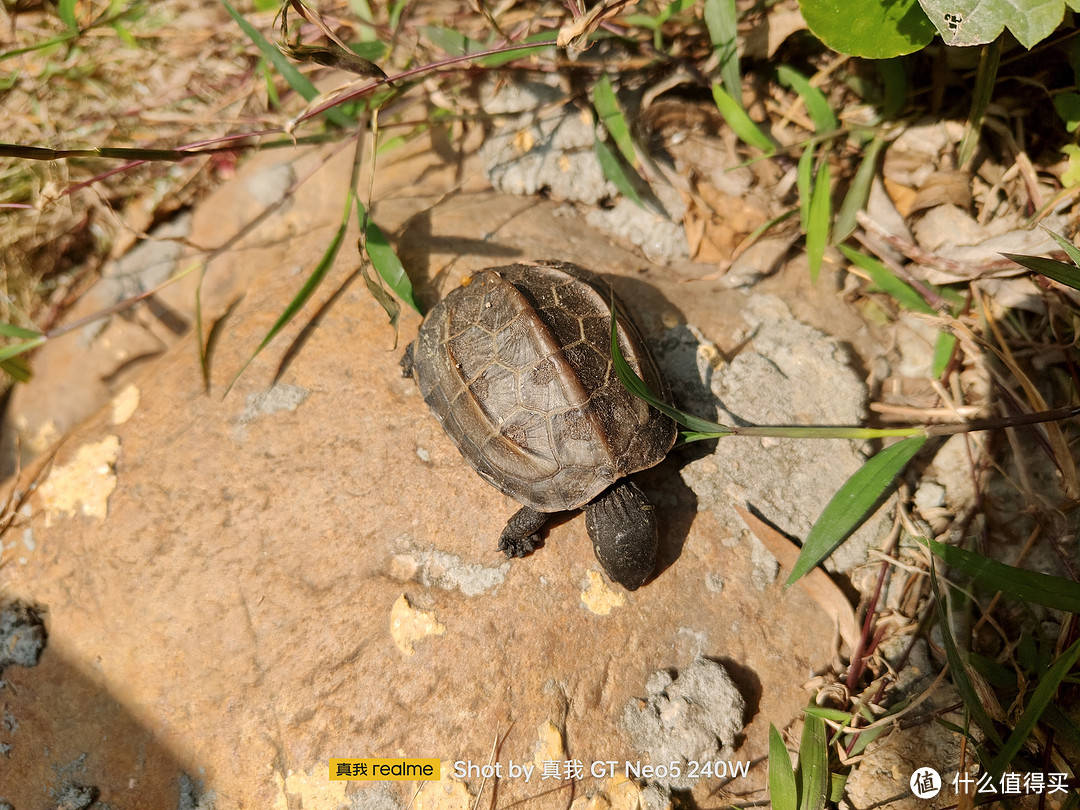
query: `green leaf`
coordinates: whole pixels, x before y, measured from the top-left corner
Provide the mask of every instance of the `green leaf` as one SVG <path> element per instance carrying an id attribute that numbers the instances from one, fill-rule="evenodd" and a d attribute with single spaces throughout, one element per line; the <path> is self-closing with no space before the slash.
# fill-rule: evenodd
<path id="1" fill-rule="evenodd" d="M 922 8 L 946 45 L 955 46 L 981 45 L 995 41 L 1006 27 L 1026 49 L 1030 49 L 1050 35 L 1062 22 L 1065 6 L 1064 0 L 920 0 Z"/>
<path id="2" fill-rule="evenodd" d="M 895 443 L 875 455 L 850 477 L 828 503 L 808 535 L 786 584 L 791 585 L 831 554 L 863 521 L 907 464 L 926 442 L 926 436 L 913 436 Z"/>
<path id="3" fill-rule="evenodd" d="M 723 86 L 737 105 L 742 109 L 741 90 L 741 79 L 737 43 L 737 31 L 738 17 L 735 0 L 705 0 L 704 17 L 713 47 L 720 60 L 719 71 Z"/>
<path id="4" fill-rule="evenodd" d="M 798 770 L 799 794 L 799 810 L 822 810 L 827 802 L 829 793 L 828 747 L 824 720 L 813 715 L 806 715 L 800 742 Z"/>
<path id="5" fill-rule="evenodd" d="M 712 90 L 714 101 L 719 111 L 736 136 L 746 144 L 759 148 L 767 155 L 775 153 L 775 145 L 772 141 L 747 114 L 740 104 L 726 91 L 717 83 L 713 83 Z"/>
<path id="6" fill-rule="evenodd" d="M 841 53 L 872 59 L 885 59 L 910 53 L 922 49 L 934 38 L 934 27 L 916 0 L 800 0 L 799 6 L 811 32 L 830 48 Z"/>
<path id="7" fill-rule="evenodd" d="M 875 286 L 890 296 L 906 309 L 932 315 L 937 313 L 915 289 L 899 278 L 881 262 L 842 244 L 839 248 L 843 255 L 856 266 L 866 272 Z"/>
<path id="8" fill-rule="evenodd" d="M 811 279 L 816 281 L 829 241 L 829 228 L 831 216 L 831 175 L 827 158 L 822 163 L 815 180 L 807 213 L 806 248 Z"/>
<path id="9" fill-rule="evenodd" d="M 951 678 L 968 712 L 987 737 L 1000 748 L 1002 740 L 981 701 L 968 673 L 965 661 L 955 641 L 944 597 L 939 588 L 934 565 L 930 566 L 931 588 L 936 597 L 938 617 L 938 623 L 946 653 Z"/>
<path id="10" fill-rule="evenodd" d="M 309 102 L 318 96 L 317 89 L 289 60 L 281 51 L 263 37 L 261 33 L 236 10 L 228 0 L 221 0 L 225 9 L 245 34 L 264 56 L 285 79 L 291 88 Z M 349 127 L 354 123 L 339 109 L 332 107 L 323 112 L 328 120 L 341 127 Z"/>
<path id="11" fill-rule="evenodd" d="M 991 591 L 1000 591 L 1027 602 L 1080 615 L 1080 583 L 1066 579 L 1010 566 L 969 551 L 930 540 L 919 540 L 949 566 L 971 577 L 978 585 Z"/>
<path id="12" fill-rule="evenodd" d="M 626 162 L 636 167 L 638 162 L 628 123 L 619 105 L 609 77 L 605 73 L 593 88 L 593 101 L 594 107 L 604 127 Z"/>
<path id="13" fill-rule="evenodd" d="M 777 74 L 781 84 L 794 90 L 804 101 L 807 111 L 815 125 L 815 132 L 820 135 L 835 131 L 838 127 L 838 122 L 825 96 L 819 88 L 813 86 L 806 77 L 788 65 L 780 65 L 777 69 Z"/>
<path id="14" fill-rule="evenodd" d="M 850 185 L 836 218 L 833 237 L 837 244 L 845 240 L 854 232 L 857 225 L 856 218 L 857 213 L 864 209 L 869 196 L 871 185 L 876 173 L 878 155 L 886 142 L 880 137 L 875 136 L 866 149 L 859 167 Z"/>
<path id="15" fill-rule="evenodd" d="M 1067 144 L 1061 147 L 1061 152 L 1065 154 L 1067 161 L 1067 167 L 1061 178 L 1062 185 L 1066 188 L 1072 188 L 1080 184 L 1080 147 L 1075 144 Z"/>
<path id="16" fill-rule="evenodd" d="M 797 810 L 798 799 L 795 776 L 790 757 L 782 738 L 775 726 L 770 723 L 769 740 L 769 755 L 768 779 L 769 797 L 773 810 Z"/>
<path id="17" fill-rule="evenodd" d="M 1033 271 L 1072 288 L 1080 291 L 1080 269 L 1070 264 L 1043 257 L 1031 256 L 1007 253 L 1002 253 L 1005 257 Z"/>
<path id="18" fill-rule="evenodd" d="M 1072 92 L 1062 92 L 1055 96 L 1053 100 L 1055 109 L 1066 125 L 1066 130 L 1071 133 L 1076 131 L 1080 124 L 1080 94 Z"/>
<path id="19" fill-rule="evenodd" d="M 424 314 L 415 298 L 411 282 L 400 260 L 384 233 L 371 219 L 367 219 L 366 236 L 365 243 L 368 254 L 377 272 L 398 298 L 403 301 L 418 313 Z"/>

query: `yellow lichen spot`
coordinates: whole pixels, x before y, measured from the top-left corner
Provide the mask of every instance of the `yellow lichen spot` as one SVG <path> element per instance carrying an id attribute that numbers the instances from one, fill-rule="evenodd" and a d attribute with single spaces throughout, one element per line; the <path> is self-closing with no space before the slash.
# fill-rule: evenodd
<path id="1" fill-rule="evenodd" d="M 345 802 L 345 790 L 349 783 L 345 781 L 332 781 L 327 779 L 326 763 L 316 763 L 308 773 L 290 771 L 284 779 L 275 771 L 274 776 L 277 792 L 274 803 L 274 810 L 287 810 L 292 806 L 301 806 L 307 810 L 338 810 Z"/>
<path id="2" fill-rule="evenodd" d="M 416 810 L 470 810 L 474 798 L 469 792 L 465 784 L 452 778 L 453 768 L 453 763 L 445 760 L 441 765 L 442 780 L 436 781 L 430 781 L 422 782 L 414 802 Z"/>
<path id="3" fill-rule="evenodd" d="M 534 755 L 533 760 L 538 773 L 543 773 L 544 762 L 562 762 L 568 759 L 562 733 L 558 727 L 550 721 L 546 721 L 538 725 L 537 730 L 538 739 L 534 747 Z"/>
<path id="4" fill-rule="evenodd" d="M 50 419 L 43 422 L 33 432 L 29 432 L 27 419 L 24 415 L 15 419 L 15 428 L 24 447 L 31 455 L 43 454 L 61 438 L 55 423 Z"/>
<path id="5" fill-rule="evenodd" d="M 413 607 L 405 594 L 402 594 L 392 607 L 391 614 L 390 630 L 392 638 L 403 654 L 410 656 L 414 654 L 413 642 L 431 635 L 442 635 L 445 631 L 445 627 L 435 618 L 434 613 L 419 610 Z"/>
<path id="6" fill-rule="evenodd" d="M 112 425 L 120 425 L 129 420 L 136 410 L 140 401 L 140 390 L 134 384 L 130 384 L 112 399 L 112 411 L 110 420 Z"/>
<path id="7" fill-rule="evenodd" d="M 570 810 L 610 810 L 611 804 L 604 795 L 600 793 L 587 796 L 581 796 L 575 799 L 571 805 Z"/>
<path id="8" fill-rule="evenodd" d="M 40 489 L 45 515 L 46 526 L 52 525 L 53 519 L 60 515 L 72 515 L 78 513 L 103 521 L 107 515 L 107 500 L 116 488 L 115 466 L 120 447 L 119 437 L 111 434 L 95 444 L 88 444 L 80 447 L 74 459 L 67 464 L 54 468 Z"/>
<path id="9" fill-rule="evenodd" d="M 535 141 L 533 134 L 527 128 L 518 132 L 514 138 L 514 145 L 520 155 L 527 153 L 533 148 Z"/>
<path id="10" fill-rule="evenodd" d="M 643 804 L 641 787 L 633 780 L 622 774 L 608 779 L 604 790 L 610 801 L 612 810 L 638 810 Z"/>
<path id="11" fill-rule="evenodd" d="M 608 615 L 612 610 L 625 604 L 625 596 L 612 590 L 600 574 L 594 570 L 587 571 L 588 583 L 580 598 L 586 607 L 596 615 Z"/>

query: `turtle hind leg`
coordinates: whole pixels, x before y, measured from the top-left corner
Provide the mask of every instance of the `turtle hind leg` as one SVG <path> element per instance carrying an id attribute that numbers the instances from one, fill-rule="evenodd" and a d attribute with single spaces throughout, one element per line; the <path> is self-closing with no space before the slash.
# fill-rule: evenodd
<path id="1" fill-rule="evenodd" d="M 538 533 L 550 518 L 549 514 L 539 512 L 528 507 L 523 507 L 510 518 L 500 537 L 498 549 L 503 552 L 509 557 L 523 557 L 532 552 L 541 542 Z"/>
<path id="2" fill-rule="evenodd" d="M 585 507 L 586 528 L 593 544 L 596 556 L 610 579 L 633 591 L 643 584 L 655 567 L 658 545 L 658 533 L 654 509 L 641 489 L 633 481 L 623 480 L 607 490 Z"/>

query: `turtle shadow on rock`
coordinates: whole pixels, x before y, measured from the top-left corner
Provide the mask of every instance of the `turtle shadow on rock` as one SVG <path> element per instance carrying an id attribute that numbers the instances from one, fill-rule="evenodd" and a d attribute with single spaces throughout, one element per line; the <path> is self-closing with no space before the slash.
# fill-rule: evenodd
<path id="1" fill-rule="evenodd" d="M 489 239 L 450 235 L 438 236 L 434 234 L 432 224 L 432 209 L 426 208 L 409 217 L 397 231 L 396 238 L 398 256 L 414 288 L 415 297 L 426 312 L 445 295 L 442 277 L 454 264 L 447 264 L 436 273 L 432 272 L 433 254 L 446 254 L 461 258 L 470 258 L 470 266 L 476 263 L 476 257 L 495 263 L 510 261 L 521 258 L 521 251 L 513 246 L 496 242 Z"/>
<path id="2" fill-rule="evenodd" d="M 682 411 L 709 421 L 716 421 L 722 405 L 711 390 L 712 366 L 698 362 L 701 337 L 688 327 L 686 317 L 663 293 L 647 280 L 630 276 L 605 277 L 619 296 L 626 301 L 646 333 L 646 340 L 668 384 L 670 404 Z M 698 511 L 698 496 L 681 478 L 678 471 L 692 462 L 710 455 L 715 451 L 718 439 L 710 439 L 675 445 L 660 465 L 635 474 L 646 490 L 657 492 L 657 514 L 660 536 L 656 567 L 649 581 L 657 579 L 680 558 L 683 547 Z M 661 312 L 676 319 L 677 326 L 663 328 Z"/>

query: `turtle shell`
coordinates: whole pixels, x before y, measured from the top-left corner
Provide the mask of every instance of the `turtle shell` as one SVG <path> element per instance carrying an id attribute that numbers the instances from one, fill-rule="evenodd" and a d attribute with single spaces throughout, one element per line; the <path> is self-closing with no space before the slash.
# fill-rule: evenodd
<path id="1" fill-rule="evenodd" d="M 667 398 L 667 386 L 627 311 L 602 278 L 575 265 L 556 261 L 535 261 L 479 271 L 466 285 L 452 291 L 428 313 L 413 347 L 413 375 L 428 406 L 469 463 L 490 483 L 533 510 L 550 512 L 582 508 L 620 477 L 653 466 L 663 459 L 676 439 L 676 424 L 625 389 L 616 376 L 610 353 L 610 305 L 613 298 L 617 309 L 619 349 L 629 364 L 659 396 Z"/>

